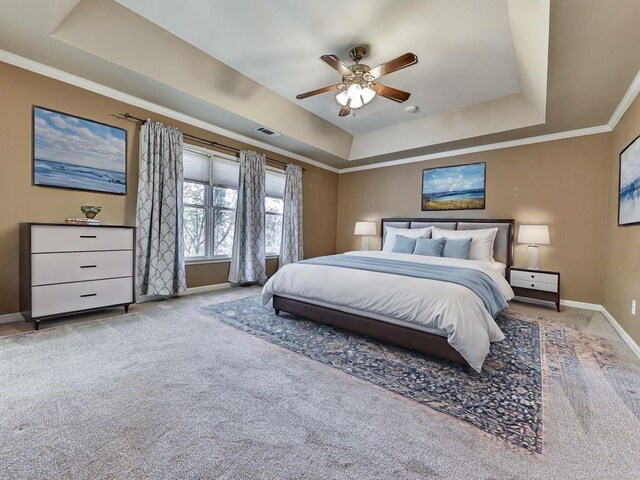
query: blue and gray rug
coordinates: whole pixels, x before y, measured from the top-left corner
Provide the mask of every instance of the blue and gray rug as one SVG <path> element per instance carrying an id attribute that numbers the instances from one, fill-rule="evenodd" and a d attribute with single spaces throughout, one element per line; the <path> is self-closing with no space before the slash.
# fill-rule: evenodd
<path id="1" fill-rule="evenodd" d="M 499 315 L 496 321 L 506 336 L 504 341 L 492 344 L 491 351 L 484 364 L 482 373 L 465 374 L 460 366 L 422 354 L 385 344 L 369 338 L 303 319 L 286 313 L 276 316 L 272 308 L 262 306 L 259 295 L 226 303 L 205 307 L 206 312 L 225 323 L 294 352 L 323 363 L 472 425 L 486 433 L 529 452 L 542 453 L 543 387 L 541 339 L 539 324 L 528 316 L 509 313 Z"/>

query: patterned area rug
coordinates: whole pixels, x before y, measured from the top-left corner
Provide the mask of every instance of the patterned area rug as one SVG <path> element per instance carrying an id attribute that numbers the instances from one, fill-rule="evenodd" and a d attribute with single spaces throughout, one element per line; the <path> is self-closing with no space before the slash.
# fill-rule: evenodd
<path id="1" fill-rule="evenodd" d="M 366 337 L 303 319 L 283 312 L 277 317 L 270 306 L 262 306 L 259 295 L 226 303 L 205 307 L 205 312 L 230 325 L 287 349 L 328 365 L 463 421 L 507 443 L 521 448 L 529 452 L 542 453 L 543 390 L 542 357 L 539 324 L 531 317 L 521 314 L 508 313 L 499 315 L 496 321 L 506 336 L 504 341 L 492 344 L 491 351 L 484 364 L 482 373 L 465 374 L 460 366 L 422 354 L 391 346 Z"/>

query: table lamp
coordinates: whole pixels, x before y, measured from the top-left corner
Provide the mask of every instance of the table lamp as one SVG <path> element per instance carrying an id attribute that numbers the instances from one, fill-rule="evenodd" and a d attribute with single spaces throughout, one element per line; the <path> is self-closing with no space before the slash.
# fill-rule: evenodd
<path id="1" fill-rule="evenodd" d="M 361 250 L 368 251 L 368 236 L 376 236 L 376 222 L 363 221 L 361 222 L 356 222 L 355 228 L 354 235 L 362 236 L 361 243 Z"/>
<path id="2" fill-rule="evenodd" d="M 524 243 L 529 244 L 528 251 L 528 269 L 537 270 L 539 269 L 538 260 L 538 246 L 550 244 L 549 230 L 547 225 L 521 225 L 519 228 L 518 243 Z"/>

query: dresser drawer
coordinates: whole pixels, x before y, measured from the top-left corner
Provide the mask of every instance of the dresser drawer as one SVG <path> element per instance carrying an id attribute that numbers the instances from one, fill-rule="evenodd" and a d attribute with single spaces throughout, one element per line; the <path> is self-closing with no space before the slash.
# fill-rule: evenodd
<path id="1" fill-rule="evenodd" d="M 44 253 L 32 254 L 32 286 L 62 283 L 133 276 L 133 250 L 119 251 L 74 252 L 70 253 Z"/>
<path id="2" fill-rule="evenodd" d="M 32 317 L 34 318 L 107 306 L 133 303 L 133 287 L 132 278 L 123 278 L 71 283 L 32 287 Z"/>
<path id="3" fill-rule="evenodd" d="M 33 225 L 31 233 L 31 253 L 60 252 L 115 250 L 133 250 L 133 229 L 127 228 L 94 227 L 74 226 L 59 226 Z"/>
<path id="4" fill-rule="evenodd" d="M 536 290 L 545 291 L 550 292 L 557 293 L 558 289 L 557 284 L 545 283 L 545 282 L 521 280 L 517 279 L 511 278 L 510 286 Z"/>
<path id="5" fill-rule="evenodd" d="M 530 271 L 515 270 L 511 270 L 510 275 L 511 280 L 519 280 L 531 283 L 532 282 L 541 282 L 556 285 L 557 287 L 558 281 L 558 275 L 545 273 L 541 273 Z"/>

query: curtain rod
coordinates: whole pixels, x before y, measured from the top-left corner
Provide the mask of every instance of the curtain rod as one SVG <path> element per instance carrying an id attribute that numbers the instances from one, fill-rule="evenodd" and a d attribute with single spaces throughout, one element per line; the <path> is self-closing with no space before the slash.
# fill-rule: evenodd
<path id="1" fill-rule="evenodd" d="M 235 147 L 230 146 L 214 141 L 186 133 L 183 133 L 183 136 L 190 139 L 210 146 L 216 148 L 225 149 L 231 151 L 238 154 L 241 150 Z M 127 120 L 132 120 L 137 121 L 145 124 L 147 120 L 142 119 L 134 116 L 128 113 L 121 113 L 120 116 Z M 289 162 L 286 162 L 268 157 L 265 159 L 282 167 L 286 167 Z M 302 172 L 306 172 L 306 169 L 302 168 Z"/>

